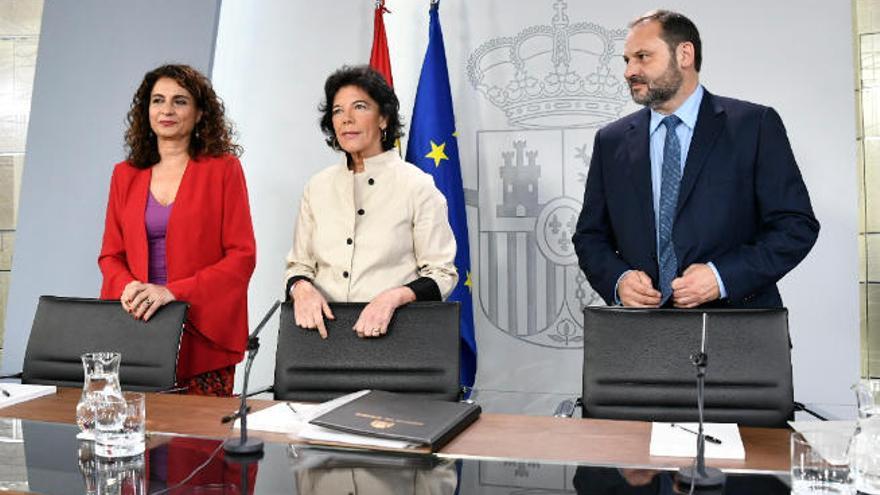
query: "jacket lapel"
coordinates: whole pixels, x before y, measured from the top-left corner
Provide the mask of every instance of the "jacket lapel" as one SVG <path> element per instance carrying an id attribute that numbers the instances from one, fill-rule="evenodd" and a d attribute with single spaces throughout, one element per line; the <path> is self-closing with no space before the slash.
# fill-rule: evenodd
<path id="1" fill-rule="evenodd" d="M 726 117 L 723 107 L 718 105 L 713 95 L 705 91 L 701 104 L 693 136 L 691 142 L 680 187 L 677 206 L 677 214 L 681 212 L 683 207 L 695 185 L 697 179 L 717 139 L 726 123 Z"/>
<path id="2" fill-rule="evenodd" d="M 627 167 L 627 174 L 635 187 L 639 203 L 638 206 L 643 213 L 643 221 L 649 226 L 650 236 L 650 242 L 656 252 L 656 237 L 653 204 L 653 194 L 652 189 L 649 135 L 650 113 L 649 109 L 643 109 L 637 113 L 631 121 L 626 132 L 626 149 L 628 154 Z"/>
<path id="3" fill-rule="evenodd" d="M 148 169 L 139 171 L 132 185 L 130 203 L 131 207 L 127 208 L 128 220 L 134 228 L 128 230 L 133 237 L 132 242 L 138 249 L 132 249 L 128 257 L 128 261 L 133 277 L 143 282 L 148 282 L 148 264 L 149 252 L 145 224 L 145 214 L 152 173 L 152 167 Z"/>

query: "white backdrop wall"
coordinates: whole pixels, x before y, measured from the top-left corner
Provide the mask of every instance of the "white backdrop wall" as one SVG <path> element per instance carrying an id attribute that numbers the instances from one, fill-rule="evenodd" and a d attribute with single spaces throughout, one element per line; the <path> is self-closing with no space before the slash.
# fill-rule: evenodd
<path id="1" fill-rule="evenodd" d="M 558 28 L 570 31 L 571 71 L 583 78 L 611 75 L 606 84 L 622 83 L 619 50 L 628 20 L 657 5 L 651 2 L 480 1 L 443 0 L 441 10 L 465 184 L 468 194 L 479 355 L 478 396 L 490 409 L 547 414 L 559 399 L 575 395 L 580 385 L 579 304 L 596 301 L 573 264 L 570 248 L 551 246 L 554 239 L 545 228 L 549 208 L 564 222 L 579 208 L 592 137 L 597 127 L 614 115 L 621 116 L 637 108 L 623 92 L 609 96 L 612 112 L 559 112 L 542 119 L 512 120 L 475 87 L 468 60 L 477 50 L 518 38 L 531 76 L 547 76 L 552 43 L 522 34 L 532 26 L 551 31 L 555 15 Z M 733 4 L 673 0 L 664 6 L 688 14 L 700 28 L 704 44 L 703 82 L 710 91 L 770 105 L 781 112 L 823 228 L 818 242 L 807 260 L 784 279 L 780 287 L 790 312 L 796 398 L 834 414 L 849 415 L 849 385 L 858 377 L 857 211 L 851 11 L 849 3 L 747 0 Z M 372 1 L 352 0 L 318 3 L 225 1 L 222 6 L 213 80 L 240 130 L 259 249 L 258 265 L 251 287 L 251 321 L 255 323 L 273 299 L 282 295 L 281 273 L 302 188 L 308 177 L 337 159 L 324 144 L 317 123 L 323 80 L 335 67 L 368 62 L 372 30 Z M 395 84 L 406 123 L 409 119 L 426 44 L 428 1 L 388 0 L 386 20 Z M 496 216 L 501 182 L 498 172 L 505 152 L 515 152 L 517 146 L 524 146 L 523 160 L 531 151 L 542 168 L 537 206 L 525 222 Z M 475 63 L 486 70 L 482 83 L 503 88 L 513 79 L 503 51 L 493 51 Z M 272 382 L 274 335 L 265 335 L 252 384 Z M 608 43 L 615 55 L 604 65 L 596 59 Z"/>
<path id="2" fill-rule="evenodd" d="M 317 110 L 325 77 L 336 67 L 368 61 L 372 31 L 372 0 L 341 0 L 330 2 L 224 0 L 216 23 L 217 1 L 192 2 L 163 9 L 144 8 L 140 2 L 64 2 L 47 0 L 39 55 L 6 328 L 3 371 L 19 370 L 37 296 L 43 293 L 95 296 L 100 280 L 96 265 L 110 166 L 122 156 L 121 141 L 128 101 L 143 72 L 163 61 L 184 61 L 209 72 L 216 28 L 213 80 L 240 132 L 258 247 L 258 261 L 250 292 L 251 323 L 255 324 L 274 299 L 283 295 L 281 275 L 302 188 L 309 176 L 336 160 L 319 131 Z M 489 87 L 509 85 L 512 77 L 503 52 L 490 51 L 469 68 L 468 61 L 477 51 L 519 38 L 530 76 L 545 77 L 551 52 L 548 41 L 523 34 L 567 29 L 573 75 L 612 89 L 621 82 L 622 64 L 618 56 L 599 62 L 606 45 L 614 55 L 628 20 L 657 5 L 644 0 L 622 3 L 551 0 L 443 0 L 441 9 L 469 210 L 479 362 L 477 385 L 487 409 L 547 414 L 559 399 L 575 395 L 580 385 L 579 304 L 594 301 L 574 268 L 570 250 L 558 242 L 565 235 L 546 230 L 549 210 L 557 212 L 563 226 L 580 204 L 592 134 L 603 121 L 637 108 L 620 92 L 604 95 L 611 111 L 557 112 L 544 118 L 512 119 L 474 86 L 475 79 Z M 818 243 L 806 261 L 782 281 L 781 290 L 791 313 L 796 398 L 841 416 L 851 414 L 848 386 L 858 376 L 857 206 L 851 11 L 848 2 L 744 0 L 733 4 L 677 0 L 665 6 L 688 14 L 702 30 L 705 57 L 702 80 L 710 91 L 774 106 L 782 114 L 823 228 Z M 388 0 L 387 26 L 396 87 L 408 123 L 427 38 L 427 0 Z M 498 217 L 499 171 L 507 152 L 515 164 L 517 145 L 542 168 L 537 201 L 524 220 Z M 271 384 L 275 339 L 272 327 L 265 334 L 252 385 Z M 474 67 L 487 69 L 481 81 Z"/>

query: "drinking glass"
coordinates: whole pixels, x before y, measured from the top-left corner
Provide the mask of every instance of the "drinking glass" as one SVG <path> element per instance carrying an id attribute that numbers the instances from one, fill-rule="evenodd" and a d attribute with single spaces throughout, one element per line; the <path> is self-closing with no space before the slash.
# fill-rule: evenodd
<path id="1" fill-rule="evenodd" d="M 823 431 L 797 432 L 791 434 L 791 470 L 792 494 L 832 494 L 847 495 L 854 494 L 848 462 L 848 448 L 851 436 L 843 431 Z"/>
<path id="2" fill-rule="evenodd" d="M 143 453 L 145 449 L 145 394 L 136 392 L 124 392 L 121 398 L 109 396 L 95 402 L 94 408 L 95 428 L 95 454 L 100 457 L 129 457 Z"/>

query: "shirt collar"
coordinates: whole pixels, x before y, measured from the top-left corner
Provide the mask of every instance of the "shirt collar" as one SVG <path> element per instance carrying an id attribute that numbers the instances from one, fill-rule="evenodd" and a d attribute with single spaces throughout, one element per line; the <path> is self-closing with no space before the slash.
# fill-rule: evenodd
<path id="1" fill-rule="evenodd" d="M 695 128 L 700 106 L 704 93 L 703 85 L 698 85 L 694 92 L 672 113 L 679 117 L 684 124 L 691 130 Z M 650 109 L 651 115 L 649 130 L 652 135 L 666 116 L 652 109 Z"/>

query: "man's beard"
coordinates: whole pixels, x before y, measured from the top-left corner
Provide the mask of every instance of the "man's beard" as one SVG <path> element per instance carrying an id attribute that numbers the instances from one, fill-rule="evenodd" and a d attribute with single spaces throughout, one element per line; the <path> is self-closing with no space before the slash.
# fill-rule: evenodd
<path id="1" fill-rule="evenodd" d="M 632 97 L 635 102 L 649 107 L 655 109 L 675 96 L 683 84 L 683 76 L 673 57 L 664 73 L 654 80 L 649 80 L 640 76 L 631 76 L 628 80 Z M 641 83 L 646 85 L 646 91 L 641 95 L 637 94 L 632 88 L 633 83 Z"/>

